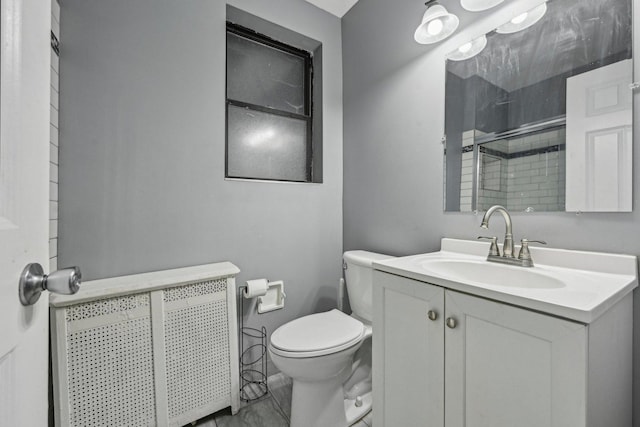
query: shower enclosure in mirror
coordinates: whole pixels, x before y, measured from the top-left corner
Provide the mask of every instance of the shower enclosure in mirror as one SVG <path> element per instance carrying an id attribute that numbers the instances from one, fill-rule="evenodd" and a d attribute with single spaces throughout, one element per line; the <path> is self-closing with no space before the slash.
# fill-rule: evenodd
<path id="1" fill-rule="evenodd" d="M 491 205 L 500 204 L 512 211 L 630 211 L 632 195 L 632 19 L 631 0 L 551 0 L 518 16 L 486 35 L 476 38 L 448 55 L 446 67 L 445 146 L 445 211 L 485 210 Z"/>

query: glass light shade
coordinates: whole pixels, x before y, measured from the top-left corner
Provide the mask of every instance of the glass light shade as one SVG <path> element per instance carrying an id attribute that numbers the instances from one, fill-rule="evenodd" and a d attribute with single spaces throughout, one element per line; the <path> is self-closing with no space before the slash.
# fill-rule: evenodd
<path id="1" fill-rule="evenodd" d="M 486 10 L 494 7 L 503 2 L 505 0 L 461 0 L 461 6 L 465 9 L 472 12 L 477 12 Z"/>
<path id="2" fill-rule="evenodd" d="M 496 33 L 507 34 L 518 32 L 530 27 L 539 21 L 545 14 L 547 10 L 547 5 L 546 2 L 530 10 L 515 17 L 510 21 L 502 25 L 496 29 Z"/>
<path id="3" fill-rule="evenodd" d="M 460 61 L 468 59 L 473 57 L 480 53 L 487 45 L 487 39 L 485 35 L 483 35 L 461 46 L 457 49 L 450 53 L 446 58 L 455 61 Z"/>
<path id="4" fill-rule="evenodd" d="M 414 38 L 419 44 L 430 44 L 438 42 L 446 38 L 456 30 L 459 24 L 459 20 L 457 16 L 449 13 L 443 6 L 436 4 L 427 9 L 423 16 L 421 23 L 415 31 Z"/>
<path id="5" fill-rule="evenodd" d="M 516 24 L 521 24 L 527 18 L 528 14 L 528 12 L 526 12 L 522 14 L 517 16 L 511 20 L 511 23 Z"/>
<path id="6" fill-rule="evenodd" d="M 427 26 L 427 32 L 429 35 L 436 36 L 441 33 L 444 27 L 444 25 L 441 19 L 437 18 L 430 21 Z"/>

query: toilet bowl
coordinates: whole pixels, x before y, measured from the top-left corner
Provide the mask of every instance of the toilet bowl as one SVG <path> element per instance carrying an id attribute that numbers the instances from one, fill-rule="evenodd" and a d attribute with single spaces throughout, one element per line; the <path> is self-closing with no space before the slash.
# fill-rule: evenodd
<path id="1" fill-rule="evenodd" d="M 363 418 L 371 409 L 372 402 L 371 391 L 371 319 L 372 261 L 391 258 L 389 256 L 363 251 L 351 251 L 344 254 L 345 276 L 353 312 L 351 316 L 335 309 L 327 312 L 313 314 L 296 319 L 281 326 L 271 335 L 268 349 L 271 360 L 278 369 L 293 380 L 291 415 L 291 427 L 348 427 Z"/>
<path id="2" fill-rule="evenodd" d="M 365 340 L 371 336 L 371 330 L 358 320 L 335 309 L 330 311 L 302 317 L 286 324 L 276 330 L 272 336 L 269 347 L 269 354 L 274 365 L 293 380 L 291 427 L 332 426 L 338 427 L 350 425 L 364 416 L 370 409 L 370 389 L 365 403 L 363 396 L 354 396 L 351 402 L 345 402 L 345 392 L 344 385 L 353 373 L 354 356 Z M 354 403 L 358 397 L 359 407 Z"/>

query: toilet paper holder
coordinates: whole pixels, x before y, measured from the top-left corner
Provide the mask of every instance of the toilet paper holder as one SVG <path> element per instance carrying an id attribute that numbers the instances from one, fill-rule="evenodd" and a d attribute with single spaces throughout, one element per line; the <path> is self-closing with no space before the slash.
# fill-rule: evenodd
<path id="1" fill-rule="evenodd" d="M 257 312 L 260 314 L 284 308 L 284 302 L 286 295 L 284 291 L 284 283 L 281 279 L 280 281 L 268 282 L 266 295 L 258 296 Z"/>

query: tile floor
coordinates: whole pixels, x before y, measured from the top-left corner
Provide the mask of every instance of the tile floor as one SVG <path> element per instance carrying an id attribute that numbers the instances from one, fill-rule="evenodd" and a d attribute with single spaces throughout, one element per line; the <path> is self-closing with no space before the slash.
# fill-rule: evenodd
<path id="1" fill-rule="evenodd" d="M 236 415 L 231 415 L 230 409 L 223 410 L 203 419 L 199 420 L 196 425 L 199 427 L 289 427 L 290 416 L 291 412 L 291 396 L 292 384 L 290 379 L 282 374 L 277 374 L 269 377 L 268 381 L 270 392 L 267 396 L 242 407 Z M 372 427 L 372 415 L 370 413 L 352 427 Z"/>

